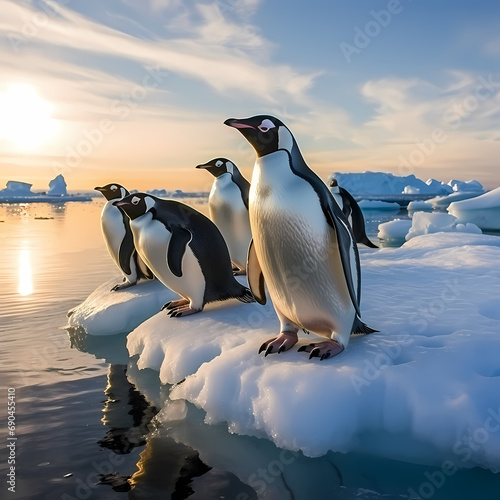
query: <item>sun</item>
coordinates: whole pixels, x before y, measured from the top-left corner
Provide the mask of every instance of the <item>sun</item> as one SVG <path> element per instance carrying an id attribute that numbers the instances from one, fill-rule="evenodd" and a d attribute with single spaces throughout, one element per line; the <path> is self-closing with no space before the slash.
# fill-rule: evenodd
<path id="1" fill-rule="evenodd" d="M 0 139 L 7 140 L 18 150 L 31 150 L 44 144 L 56 134 L 58 128 L 57 123 L 52 117 L 52 105 L 47 101 L 41 98 L 33 86 L 26 84 L 17 83 L 9 86 L 5 91 L 0 93 Z"/>

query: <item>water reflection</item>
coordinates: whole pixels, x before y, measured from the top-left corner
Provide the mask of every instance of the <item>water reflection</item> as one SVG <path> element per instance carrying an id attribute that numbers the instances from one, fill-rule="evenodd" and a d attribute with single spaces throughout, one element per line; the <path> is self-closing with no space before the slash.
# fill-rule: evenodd
<path id="1" fill-rule="evenodd" d="M 33 293 L 33 275 L 31 263 L 31 251 L 26 248 L 20 250 L 19 254 L 18 269 L 18 278 L 19 282 L 18 287 L 18 293 L 23 296 L 29 295 Z"/>

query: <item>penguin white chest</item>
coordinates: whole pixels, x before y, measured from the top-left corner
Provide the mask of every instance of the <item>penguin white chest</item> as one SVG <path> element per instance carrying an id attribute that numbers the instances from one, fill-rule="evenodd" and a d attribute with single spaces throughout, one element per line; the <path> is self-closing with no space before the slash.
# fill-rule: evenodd
<path id="1" fill-rule="evenodd" d="M 122 213 L 118 207 L 113 206 L 114 200 L 110 200 L 104 205 L 101 217 L 101 226 L 105 241 L 108 250 L 119 267 L 120 267 L 119 260 L 119 251 L 126 233 L 124 218 Z"/>
<path id="2" fill-rule="evenodd" d="M 354 317 L 354 309 L 351 302 L 338 250 L 335 231 L 327 224 L 318 196 L 311 184 L 294 174 L 291 170 L 287 152 L 278 151 L 258 159 L 255 166 L 250 193 L 250 219 L 255 248 L 273 303 L 278 310 L 299 326 L 329 337 L 333 330 L 350 330 Z"/>
<path id="3" fill-rule="evenodd" d="M 232 261 L 241 267 L 245 268 L 248 249 L 251 239 L 251 235 L 248 211 L 243 202 L 240 191 L 237 185 L 232 181 L 231 174 L 227 173 L 220 176 L 214 181 L 209 198 L 209 209 L 210 217 L 222 234 L 226 242 Z"/>
<path id="4" fill-rule="evenodd" d="M 171 270 L 167 261 L 167 254 L 172 234 L 160 221 L 153 219 L 151 212 L 144 215 L 130 222 L 136 248 L 140 256 L 158 279 L 166 286 L 180 295 L 188 299 L 197 307 L 202 307 L 205 288 L 205 280 L 198 261 L 187 244 L 182 260 L 182 277 L 176 276 Z"/>

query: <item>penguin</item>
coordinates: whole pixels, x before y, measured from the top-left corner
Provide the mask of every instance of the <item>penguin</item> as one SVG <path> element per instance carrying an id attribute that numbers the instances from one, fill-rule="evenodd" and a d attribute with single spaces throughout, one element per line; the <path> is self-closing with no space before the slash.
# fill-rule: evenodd
<path id="1" fill-rule="evenodd" d="M 104 206 L 101 215 L 101 228 L 108 251 L 115 262 L 124 275 L 123 283 L 115 285 L 110 291 L 115 291 L 125 289 L 136 284 L 139 279 L 154 279 L 154 275 L 138 255 L 134 245 L 133 236 L 131 231 L 129 218 L 125 216 L 121 210 L 113 205 L 114 201 L 120 200 L 129 194 L 128 190 L 116 182 L 100 187 L 93 188 L 102 193 L 104 197 L 108 200 Z"/>
<path id="2" fill-rule="evenodd" d="M 337 179 L 332 179 L 330 183 L 330 190 L 335 200 L 349 222 L 357 243 L 363 244 L 371 248 L 378 248 L 378 246 L 371 242 L 367 236 L 365 230 L 365 222 L 363 214 L 357 202 L 348 191 L 338 185 Z"/>
<path id="3" fill-rule="evenodd" d="M 158 279 L 166 286 L 183 298 L 166 303 L 161 309 L 166 309 L 171 317 L 187 316 L 201 311 L 207 303 L 235 298 L 243 302 L 255 302 L 250 290 L 236 281 L 232 273 L 231 263 L 228 250 L 224 239 L 214 223 L 202 214 L 189 206 L 173 200 L 166 200 L 142 193 L 136 193 L 114 202 L 130 219 L 130 224 L 136 248 L 140 256 Z"/>
<path id="4" fill-rule="evenodd" d="M 259 115 L 246 119 L 228 119 L 224 123 L 238 130 L 254 148 L 257 156 L 253 172 L 249 197 L 249 215 L 253 238 L 248 255 L 247 273 L 250 287 L 257 301 L 263 305 L 266 301 L 264 284 L 266 284 L 281 326 L 280 335 L 263 343 L 259 350 L 267 355 L 274 352 L 282 353 L 297 343 L 299 329 L 313 332 L 325 338 L 324 341 L 301 346 L 298 351 L 309 352 L 309 359 L 318 357 L 323 360 L 341 353 L 347 346 L 351 334 L 376 332 L 360 320 L 360 266 L 358 250 L 350 225 L 324 182 L 308 167 L 290 130 L 277 118 L 267 115 Z"/>
<path id="5" fill-rule="evenodd" d="M 197 165 L 196 169 L 205 169 L 215 177 L 209 197 L 208 205 L 210 217 L 222 234 L 227 244 L 233 266 L 233 270 L 237 275 L 246 274 L 246 261 L 251 238 L 251 234 L 248 210 L 248 200 L 250 184 L 241 174 L 237 166 L 231 161 L 225 158 L 215 158 L 204 164 Z"/>

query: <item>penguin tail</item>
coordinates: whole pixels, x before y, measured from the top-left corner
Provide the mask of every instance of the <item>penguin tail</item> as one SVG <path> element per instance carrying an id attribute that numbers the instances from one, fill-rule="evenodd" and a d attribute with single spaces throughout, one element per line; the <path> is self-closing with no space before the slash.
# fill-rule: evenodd
<path id="1" fill-rule="evenodd" d="M 353 325 L 352 329 L 351 334 L 372 334 L 370 333 L 378 332 L 378 330 L 373 329 L 368 326 L 363 322 L 361 320 L 358 316 L 356 316 Z"/>
<path id="2" fill-rule="evenodd" d="M 362 241 L 358 242 L 368 246 L 366 247 L 375 248 L 379 248 L 379 247 L 369 240 L 368 237 L 365 237 Z"/>

